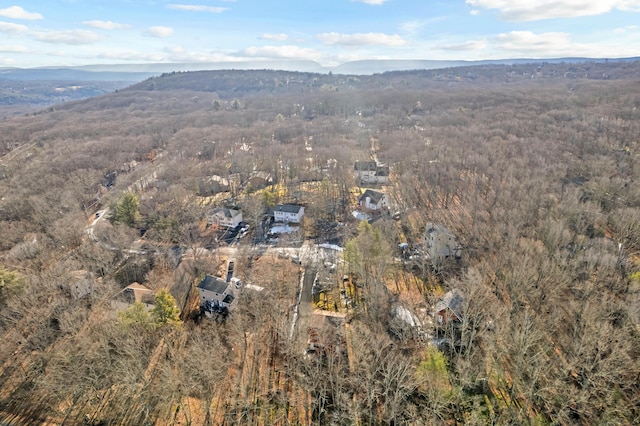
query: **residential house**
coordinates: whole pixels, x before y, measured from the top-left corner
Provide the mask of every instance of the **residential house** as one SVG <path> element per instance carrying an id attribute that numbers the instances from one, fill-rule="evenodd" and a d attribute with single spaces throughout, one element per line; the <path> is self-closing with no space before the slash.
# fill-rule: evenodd
<path id="1" fill-rule="evenodd" d="M 425 232 L 423 240 L 425 251 L 432 261 L 434 261 L 453 256 L 456 258 L 461 258 L 461 249 L 454 236 L 446 227 L 440 224 L 431 223 L 427 223 L 425 227 Z"/>
<path id="2" fill-rule="evenodd" d="M 301 223 L 302 219 L 304 215 L 304 206 L 299 205 L 287 204 L 282 205 L 277 205 L 274 209 L 274 218 L 275 222 L 292 223 Z"/>
<path id="3" fill-rule="evenodd" d="M 389 331 L 397 337 L 401 339 L 414 338 L 420 338 L 424 337 L 424 333 L 422 329 L 422 323 L 415 313 L 414 313 L 405 306 L 399 303 L 397 303 L 392 306 L 391 313 L 391 320 L 389 326 Z"/>
<path id="4" fill-rule="evenodd" d="M 229 180 L 225 178 L 218 175 L 215 175 L 207 177 L 201 179 L 198 184 L 198 191 L 201 196 L 209 196 L 214 195 L 221 192 L 229 192 L 231 188 Z"/>
<path id="5" fill-rule="evenodd" d="M 358 204 L 361 208 L 369 210 L 380 210 L 388 207 L 388 198 L 386 194 L 368 189 L 358 198 Z"/>
<path id="6" fill-rule="evenodd" d="M 389 181 L 389 177 L 390 171 L 389 166 L 380 164 L 378 164 L 376 168 L 375 181 L 375 183 L 381 184 L 388 183 Z"/>
<path id="7" fill-rule="evenodd" d="M 207 224 L 222 227 L 230 228 L 234 228 L 240 224 L 243 219 L 241 210 L 232 208 L 222 208 L 218 207 L 220 208 L 216 208 L 207 215 Z"/>
<path id="8" fill-rule="evenodd" d="M 210 316 L 214 313 L 224 313 L 229 311 L 233 306 L 236 294 L 240 287 L 240 281 L 236 279 L 227 282 L 218 277 L 211 275 L 206 275 L 197 286 L 199 292 L 200 306 L 205 315 Z"/>
<path id="9" fill-rule="evenodd" d="M 354 177 L 357 182 L 375 182 L 376 167 L 377 165 L 375 161 L 356 161 L 354 164 Z"/>
<path id="10" fill-rule="evenodd" d="M 438 324 L 441 325 L 453 323 L 460 323 L 463 321 L 465 300 L 461 292 L 457 289 L 453 289 L 444 295 L 443 295 L 437 303 L 434 309 L 435 318 Z"/>
<path id="11" fill-rule="evenodd" d="M 132 303 L 142 303 L 147 311 L 152 308 L 155 302 L 155 295 L 154 291 L 143 285 L 136 282 L 134 282 L 123 289 L 115 295 L 111 301 L 111 304 L 114 309 L 121 310 L 127 309 Z"/>
<path id="12" fill-rule="evenodd" d="M 69 273 L 69 279 L 64 283 L 60 284 L 60 288 L 70 297 L 74 299 L 80 299 L 92 293 L 95 288 L 95 279 L 92 273 L 85 270 L 79 270 L 77 271 L 73 271 Z"/>
<path id="13" fill-rule="evenodd" d="M 273 179 L 270 173 L 263 171 L 253 171 L 245 183 L 243 183 L 243 187 L 249 187 L 255 190 L 264 188 L 268 186 L 273 184 Z"/>
<path id="14" fill-rule="evenodd" d="M 356 161 L 354 164 L 354 177 L 356 182 L 363 183 L 376 184 L 389 183 L 389 167 L 383 164 L 379 164 L 374 161 Z"/>
<path id="15" fill-rule="evenodd" d="M 235 194 L 244 189 L 249 188 L 252 190 L 257 190 L 265 188 L 268 186 L 273 184 L 273 178 L 270 173 L 263 171 L 254 171 L 249 174 L 243 172 L 233 173 L 228 176 L 228 180 L 231 192 Z"/>
<path id="16" fill-rule="evenodd" d="M 121 299 L 124 299 L 127 303 L 132 304 L 136 302 L 143 303 L 148 307 L 154 304 L 155 296 L 154 291 L 143 285 L 135 282 L 125 287 L 121 292 Z"/>

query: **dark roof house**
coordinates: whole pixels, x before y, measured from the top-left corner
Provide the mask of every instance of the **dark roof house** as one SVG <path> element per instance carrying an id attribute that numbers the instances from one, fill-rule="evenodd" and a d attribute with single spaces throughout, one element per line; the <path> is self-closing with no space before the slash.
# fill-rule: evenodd
<path id="1" fill-rule="evenodd" d="M 376 204 L 381 201 L 385 194 L 384 194 L 380 192 L 368 189 L 359 197 L 358 202 L 360 203 L 368 198 L 370 199 L 370 202 Z"/>
<path id="2" fill-rule="evenodd" d="M 377 165 L 375 161 L 357 161 L 355 162 L 354 163 L 354 171 L 360 172 L 369 171 L 376 172 L 377 168 Z"/>
<path id="3" fill-rule="evenodd" d="M 212 275 L 206 275 L 203 279 L 197 286 L 197 288 L 215 293 L 222 294 L 225 292 L 229 284 L 220 278 Z"/>
<path id="4" fill-rule="evenodd" d="M 372 161 L 356 161 L 354 164 L 354 177 L 358 183 L 377 184 L 389 183 L 389 175 L 390 171 L 389 166 Z"/>
<path id="5" fill-rule="evenodd" d="M 383 193 L 368 189 L 358 198 L 358 204 L 360 207 L 372 210 L 378 210 L 388 206 L 388 197 Z"/>
<path id="6" fill-rule="evenodd" d="M 284 205 L 277 205 L 274 210 L 274 212 L 280 212 L 298 214 L 303 207 L 304 206 L 296 205 L 286 204 Z"/>
<path id="7" fill-rule="evenodd" d="M 292 204 L 284 204 L 282 205 L 278 205 L 273 209 L 274 219 L 276 222 L 293 223 L 301 223 L 302 218 L 304 215 L 304 206 Z"/>
<path id="8" fill-rule="evenodd" d="M 388 178 L 390 171 L 389 166 L 383 165 L 378 165 L 376 171 L 376 177 L 380 178 L 384 177 Z"/>
<path id="9" fill-rule="evenodd" d="M 201 310 L 206 316 L 210 317 L 214 314 L 219 313 L 226 314 L 233 309 L 236 292 L 240 287 L 239 280 L 235 283 L 231 282 L 227 282 L 218 277 L 211 275 L 206 275 L 197 286 L 200 298 L 200 306 Z"/>
<path id="10" fill-rule="evenodd" d="M 464 315 L 464 308 L 465 300 L 461 292 L 457 289 L 452 289 L 444 295 L 442 297 L 437 303 L 434 310 L 438 324 L 444 324 L 450 322 L 462 322 Z"/>

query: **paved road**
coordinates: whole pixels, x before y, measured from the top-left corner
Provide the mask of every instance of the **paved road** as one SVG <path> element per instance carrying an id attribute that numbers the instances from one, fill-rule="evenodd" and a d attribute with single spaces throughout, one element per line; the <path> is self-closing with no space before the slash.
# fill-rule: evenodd
<path id="1" fill-rule="evenodd" d="M 302 274 L 297 301 L 294 309 L 289 338 L 292 339 L 296 336 L 301 338 L 306 337 L 303 330 L 306 330 L 309 318 L 312 312 L 312 291 L 313 285 L 317 277 L 317 271 L 313 269 L 308 269 Z"/>
<path id="2" fill-rule="evenodd" d="M 108 208 L 106 209 L 97 211 L 95 215 L 95 218 L 90 225 L 85 228 L 86 231 L 90 238 L 94 241 L 98 240 L 97 239 L 95 235 L 94 229 L 98 222 L 109 215 L 110 213 Z"/>

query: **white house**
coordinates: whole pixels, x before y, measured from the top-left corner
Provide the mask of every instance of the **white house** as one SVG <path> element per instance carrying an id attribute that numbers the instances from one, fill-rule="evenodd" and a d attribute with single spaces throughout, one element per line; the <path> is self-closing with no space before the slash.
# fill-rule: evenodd
<path id="1" fill-rule="evenodd" d="M 454 236 L 446 227 L 440 224 L 427 223 L 425 229 L 423 241 L 426 252 L 433 261 L 454 256 L 457 258 L 461 258 L 461 249 Z"/>
<path id="2" fill-rule="evenodd" d="M 380 210 L 388 207 L 388 203 L 389 204 L 387 195 L 383 193 L 367 189 L 358 199 L 358 204 L 361 208 L 371 210 Z"/>
<path id="3" fill-rule="evenodd" d="M 354 164 L 354 177 L 357 183 L 369 183 L 373 184 L 380 183 L 389 183 L 389 167 L 383 164 L 379 164 L 374 161 L 356 161 Z"/>
<path id="4" fill-rule="evenodd" d="M 241 210 L 230 208 L 215 208 L 211 213 L 207 215 L 207 222 L 209 225 L 213 225 L 230 228 L 235 228 L 243 219 Z"/>
<path id="5" fill-rule="evenodd" d="M 304 207 L 299 205 L 292 205 L 287 204 L 283 205 L 277 205 L 274 210 L 274 219 L 276 222 L 291 223 L 301 223 L 302 218 L 304 215 Z"/>
<path id="6" fill-rule="evenodd" d="M 240 283 L 238 279 L 226 282 L 220 278 L 210 275 L 206 275 L 203 279 L 197 286 L 199 294 L 201 310 L 209 317 L 214 313 L 219 312 L 224 312 L 230 310 L 233 306 L 236 294 L 240 287 Z"/>

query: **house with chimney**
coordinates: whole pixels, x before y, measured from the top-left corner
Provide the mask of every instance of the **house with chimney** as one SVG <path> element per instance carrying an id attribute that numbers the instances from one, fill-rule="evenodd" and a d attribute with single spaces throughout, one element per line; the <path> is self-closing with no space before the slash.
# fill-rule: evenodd
<path id="1" fill-rule="evenodd" d="M 214 314 L 225 314 L 233 309 L 237 294 L 241 287 L 241 282 L 236 278 L 226 281 L 216 276 L 210 275 L 206 275 L 197 286 L 199 294 L 201 312 L 208 317 L 213 317 Z"/>
<path id="2" fill-rule="evenodd" d="M 368 210 L 379 211 L 383 209 L 388 208 L 389 203 L 387 195 L 381 192 L 376 191 L 368 189 L 358 198 L 358 205 L 361 209 Z"/>

